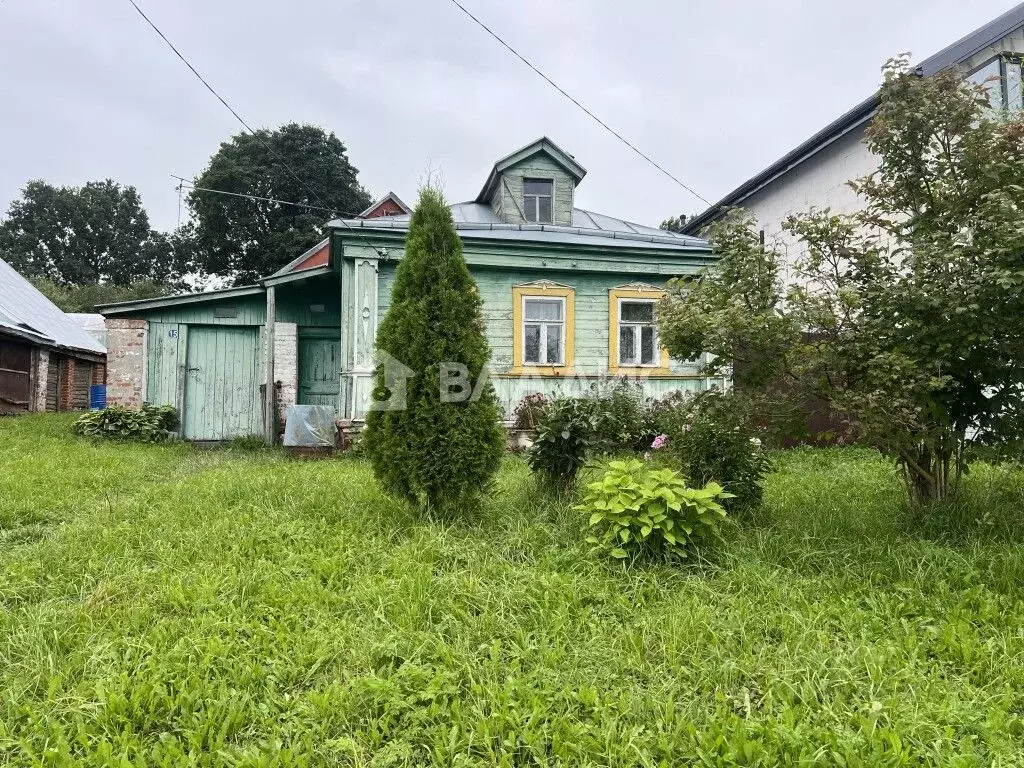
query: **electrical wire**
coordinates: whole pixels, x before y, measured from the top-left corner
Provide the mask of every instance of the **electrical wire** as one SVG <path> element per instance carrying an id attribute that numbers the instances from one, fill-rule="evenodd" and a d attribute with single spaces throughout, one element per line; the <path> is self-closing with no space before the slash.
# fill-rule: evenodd
<path id="1" fill-rule="evenodd" d="M 347 216 L 355 218 L 358 214 L 343 212 L 338 212 L 333 209 L 304 203 L 300 203 L 269 197 L 265 197 L 249 194 L 209 188 L 198 186 L 186 178 L 174 174 L 170 174 L 172 178 L 176 179 L 183 185 L 187 185 L 191 189 L 202 192 L 225 195 L 298 207 L 327 212 L 335 216 Z"/>
<path id="2" fill-rule="evenodd" d="M 164 34 L 160 29 L 143 11 L 134 0 L 127 0 L 137 12 L 173 52 L 189 69 L 211 94 L 213 94 L 247 131 L 251 135 L 266 149 L 274 156 L 295 180 L 305 188 L 320 204 L 324 206 L 324 201 L 313 188 L 308 185 L 273 148 L 269 143 L 265 141 L 213 87 Z"/>
<path id="3" fill-rule="evenodd" d="M 457 0 L 450 0 L 454 5 L 523 63 L 582 111 L 636 154 L 693 196 L 711 207 L 712 203 L 659 164 L 637 147 L 566 91 L 536 66 L 527 59 Z"/>
<path id="4" fill-rule="evenodd" d="M 297 205 L 329 212 L 335 216 L 335 211 L 325 206 L 324 201 L 291 167 L 283 157 L 252 128 L 230 104 L 203 76 L 188 60 L 145 13 L 134 0 L 127 0 L 141 17 L 188 68 L 204 86 L 264 148 L 274 156 L 295 180 L 305 188 L 322 206 L 314 206 L 286 201 L 266 199 L 280 204 Z M 387 248 L 379 246 L 371 242 L 370 246 L 379 252 L 387 253 Z M 338 219 L 348 230 L 357 231 L 342 218 Z M 193 186 L 190 181 L 173 175 L 176 178 Z M 208 190 L 228 194 L 240 194 L 214 190 Z M 354 214 L 336 214 L 340 216 Z"/>

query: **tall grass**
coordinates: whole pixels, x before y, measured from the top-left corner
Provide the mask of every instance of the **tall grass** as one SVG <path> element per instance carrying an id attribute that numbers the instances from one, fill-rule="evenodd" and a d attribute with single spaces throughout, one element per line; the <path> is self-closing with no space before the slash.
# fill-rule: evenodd
<path id="1" fill-rule="evenodd" d="M 1013 509 L 1000 507 L 997 527 L 963 513 L 952 536 L 913 518 L 890 465 L 867 451 L 798 451 L 780 457 L 762 512 L 734 527 L 724 548 L 702 569 L 623 568 L 589 556 L 575 512 L 537 493 L 522 462 L 508 459 L 493 493 L 461 521 L 428 521 L 378 493 L 368 468 L 359 461 L 287 462 L 274 452 L 201 452 L 182 446 L 95 445 L 68 438 L 66 420 L 39 417 L 0 423 L 0 478 L 7 520 L 40 526 L 40 535 L 0 543 L 0 758 L 17 765 L 505 765 L 1010 765 L 1024 758 L 1024 614 L 1019 583 L 1024 555 L 1012 532 Z M 1017 473 L 986 469 L 971 476 L 971 493 L 1009 493 L 995 502 L 1012 506 Z"/>

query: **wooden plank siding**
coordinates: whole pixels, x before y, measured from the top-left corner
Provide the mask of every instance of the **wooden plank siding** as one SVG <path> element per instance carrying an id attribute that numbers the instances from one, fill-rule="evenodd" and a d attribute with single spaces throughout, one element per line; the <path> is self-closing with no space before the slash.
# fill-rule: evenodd
<path id="1" fill-rule="evenodd" d="M 182 416 L 183 434 L 187 439 L 204 441 L 229 439 L 243 436 L 260 434 L 262 429 L 262 411 L 260 407 L 260 378 L 258 329 L 254 327 L 225 327 L 196 325 L 189 327 L 187 344 L 184 407 Z"/>
<path id="2" fill-rule="evenodd" d="M 31 409 L 32 369 L 33 348 L 29 345 L 0 338 L 0 415 L 16 414 L 26 412 Z"/>
<path id="3" fill-rule="evenodd" d="M 493 374 L 506 374 L 513 366 L 512 288 L 542 279 L 575 288 L 575 368 L 578 373 L 596 375 L 608 369 L 609 353 L 609 291 L 613 288 L 638 281 L 636 274 L 585 274 L 566 272 L 519 270 L 515 271 L 475 268 L 472 272 L 482 296 L 487 336 L 492 355 L 491 364 Z M 382 319 L 390 305 L 390 295 L 396 268 L 395 264 L 381 264 L 379 276 L 378 318 Z M 670 371 L 677 376 L 698 376 L 697 362 L 670 360 Z M 644 282 L 659 287 L 664 287 L 664 282 L 655 278 Z"/>

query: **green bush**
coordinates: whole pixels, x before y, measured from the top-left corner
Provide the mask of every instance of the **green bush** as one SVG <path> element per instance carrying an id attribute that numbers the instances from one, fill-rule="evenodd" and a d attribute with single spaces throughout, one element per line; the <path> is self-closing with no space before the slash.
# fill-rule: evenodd
<path id="1" fill-rule="evenodd" d="M 655 434 L 645 404 L 642 387 L 637 383 L 622 379 L 614 382 L 604 390 L 597 392 L 589 399 L 595 419 L 595 452 L 607 454 L 615 454 L 623 452 L 637 452 L 646 450 Z"/>
<path id="2" fill-rule="evenodd" d="M 726 505 L 731 509 L 755 506 L 762 501 L 764 478 L 771 469 L 770 459 L 762 444 L 762 431 L 756 426 L 749 406 L 740 393 L 712 390 L 684 399 L 674 398 L 671 402 L 652 408 L 652 423 L 660 434 L 668 435 L 660 452 L 674 466 L 678 466 L 691 484 L 701 486 L 713 481 L 722 485 L 733 497 Z"/>
<path id="3" fill-rule="evenodd" d="M 155 442 L 166 440 L 179 425 L 179 419 L 175 407 L 167 405 L 159 406 L 144 404 L 141 409 L 132 409 L 114 405 L 102 410 L 85 413 L 74 422 L 73 429 L 76 434 L 87 437 Z"/>
<path id="4" fill-rule="evenodd" d="M 702 489 L 690 488 L 678 473 L 668 468 L 658 468 L 634 458 L 627 461 L 611 461 L 602 479 L 588 485 L 585 499 L 575 508 L 589 515 L 587 541 L 614 557 L 684 559 L 695 553 L 700 545 L 716 535 L 718 523 L 727 515 L 720 501 L 731 497 L 716 483 L 710 483 Z"/>
<path id="5" fill-rule="evenodd" d="M 451 510 L 476 507 L 463 503 L 486 487 L 499 467 L 507 443 L 492 384 L 479 385 L 491 353 L 484 334 L 481 296 L 466 264 L 451 213 L 439 191 L 428 188 L 422 191 L 407 234 L 404 256 L 397 266 L 389 308 L 378 329 L 375 345 L 381 356 L 374 378 L 375 403 L 368 414 L 362 441 L 378 481 L 388 492 L 424 507 Z M 449 373 L 461 366 L 460 387 L 454 387 Z"/>
<path id="6" fill-rule="evenodd" d="M 531 469 L 540 479 L 543 484 L 566 494 L 570 492 L 580 469 L 585 465 L 595 441 L 596 424 L 591 401 L 574 398 L 555 398 L 542 407 L 534 443 L 528 451 L 527 460 Z"/>

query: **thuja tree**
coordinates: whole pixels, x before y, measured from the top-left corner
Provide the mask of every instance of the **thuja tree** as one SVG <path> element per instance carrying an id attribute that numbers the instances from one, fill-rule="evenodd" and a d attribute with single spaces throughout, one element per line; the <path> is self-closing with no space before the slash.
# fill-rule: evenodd
<path id="1" fill-rule="evenodd" d="M 973 439 L 1001 440 L 1017 435 L 1024 391 L 1024 127 L 1020 116 L 991 111 L 984 88 L 972 86 L 950 72 L 923 79 L 892 62 L 886 68 L 879 106 L 866 135 L 867 146 L 880 160 L 878 172 L 850 183 L 865 205 L 855 216 L 816 210 L 786 220 L 785 228 L 799 244 L 788 288 L 780 278 L 781 251 L 757 238 L 752 219 L 738 212 L 712 229 L 711 238 L 722 260 L 693 283 L 675 285 L 660 310 L 662 340 L 674 355 L 688 359 L 706 351 L 718 356 L 712 367 L 733 367 L 736 383 L 779 405 L 820 400 L 854 424 L 859 439 L 872 443 L 897 461 L 913 503 L 944 499 L 956 491 Z"/>
<path id="2" fill-rule="evenodd" d="M 426 507 L 448 511 L 463 504 L 488 483 L 499 466 L 506 441 L 493 388 L 485 379 L 490 352 L 484 333 L 481 297 L 466 265 L 450 211 L 439 191 L 427 188 L 421 193 L 407 236 L 405 253 L 397 269 L 389 308 L 378 329 L 376 341 L 379 359 L 375 375 L 375 406 L 368 414 L 363 441 L 377 478 L 388 491 Z"/>

